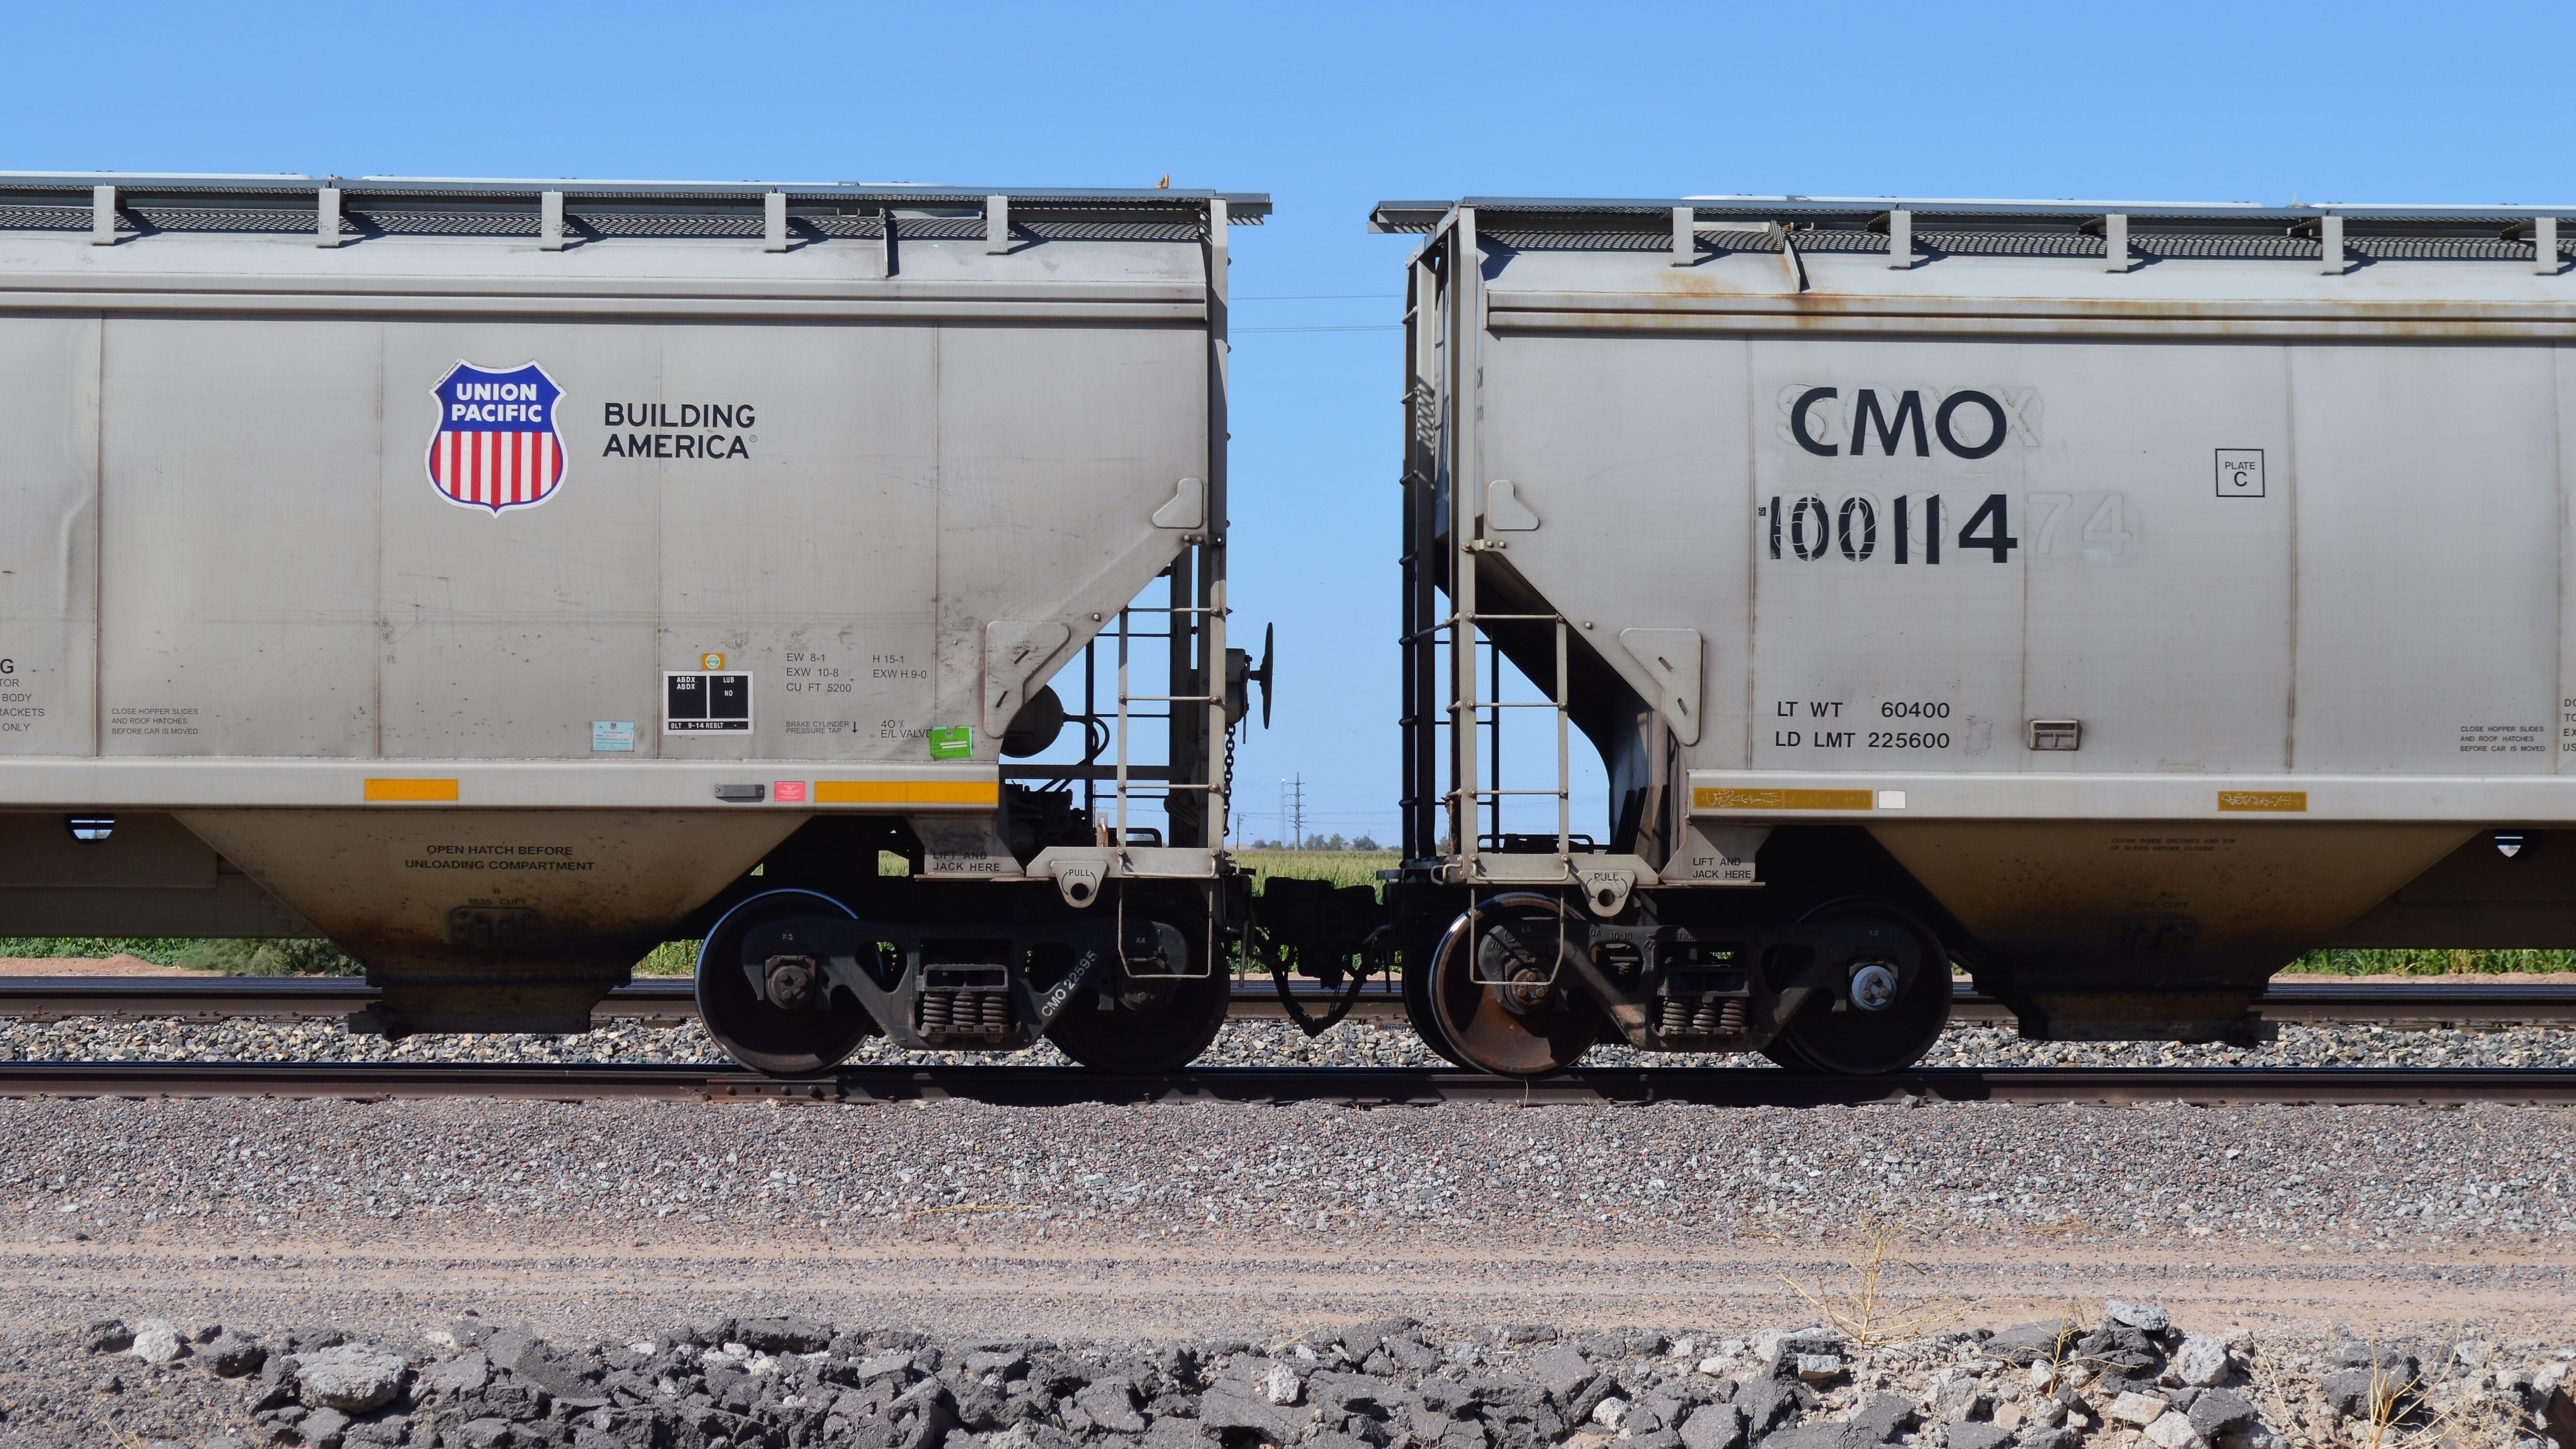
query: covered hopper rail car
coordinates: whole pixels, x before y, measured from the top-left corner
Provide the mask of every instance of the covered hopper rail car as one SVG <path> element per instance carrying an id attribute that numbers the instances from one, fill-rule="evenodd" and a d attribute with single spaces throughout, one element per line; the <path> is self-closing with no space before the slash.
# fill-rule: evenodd
<path id="1" fill-rule="evenodd" d="M 879 1030 L 912 1047 L 1018 1048 L 1045 1033 L 1077 1059 L 1124 1071 L 1177 1066 L 1205 1045 L 1226 1009 L 1216 942 L 1232 928 L 1211 821 L 1224 817 L 1228 690 L 1224 526 L 1227 230 L 1266 216 L 1266 198 L 1201 191 L 1003 191 L 907 187 L 16 175 L 0 177 L 0 427 L 11 440 L 0 498 L 0 934 L 327 935 L 359 958 L 384 997 L 368 1023 L 383 1031 L 574 1030 L 656 942 L 704 934 L 699 1000 L 708 1029 L 743 1062 L 779 1073 L 821 1069 Z M 1070 660 L 1116 651 L 1116 689 L 1071 707 L 1048 683 Z M 1027 764 L 1072 724 L 1075 759 Z M 882 851 L 908 857 L 910 874 L 879 876 Z"/>
<path id="2" fill-rule="evenodd" d="M 2576 473 L 2576 291 L 2558 210 L 1711 199 L 1383 203 L 1372 228 L 1413 236 L 1402 364 L 1402 865 L 1379 891 L 1276 881 L 1256 895 L 1224 853 L 1230 736 L 1270 671 L 1226 638 L 1227 229 L 1268 214 L 1257 194 L 809 185 L 0 175 L 0 505 L 0 935 L 330 936 L 367 965 L 378 1031 L 574 1030 L 654 943 L 702 935 L 696 990 L 707 1027 L 742 1062 L 780 1075 L 823 1071 L 875 1033 L 912 1048 L 1011 1051 L 1044 1037 L 1097 1068 L 1162 1071 L 1205 1048 L 1241 959 L 1343 982 L 1399 971 L 1413 1025 L 1452 1061 L 1505 1074 L 1555 1072 L 1604 1040 L 1862 1074 L 1912 1063 L 1947 1020 L 1954 962 L 2041 1039 L 2241 1039 L 2267 976 L 2313 945 L 2576 946 L 2576 607 L 2566 586 Z M 1573 750 L 1597 749 L 1611 785 L 1605 820 L 1574 820 Z"/>
<path id="3" fill-rule="evenodd" d="M 1486 199 L 1381 204 L 1373 229 L 1414 235 L 1403 377 L 1405 870 L 1388 901 L 1416 1022 L 1453 1059 L 1504 1072 L 1552 1071 L 1605 1037 L 1653 1050 L 1762 1050 L 1788 1065 L 1866 1073 L 1915 1061 L 1947 1019 L 1954 961 L 2039 1039 L 2239 1038 L 2270 973 L 2314 946 L 2576 946 L 2576 601 L 2568 586 L 2576 483 L 2576 285 L 2560 208 L 2184 206 L 1719 197 L 1637 201 Z M 1495 779 L 1496 729 L 1542 720 L 1557 732 L 1555 777 Z M 1567 738 L 1598 748 L 1611 785 L 1605 834 L 1567 815 Z M 1479 656 L 1493 648 L 1541 697 L 1502 703 Z"/>

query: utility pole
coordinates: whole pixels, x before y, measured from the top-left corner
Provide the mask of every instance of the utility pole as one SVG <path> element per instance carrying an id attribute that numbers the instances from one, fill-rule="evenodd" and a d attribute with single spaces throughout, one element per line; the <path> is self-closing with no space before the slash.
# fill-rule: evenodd
<path id="1" fill-rule="evenodd" d="M 1306 835 L 1303 823 L 1302 772 L 1298 772 L 1290 783 L 1292 792 L 1290 810 L 1292 822 L 1291 829 L 1291 849 L 1305 849 Z"/>

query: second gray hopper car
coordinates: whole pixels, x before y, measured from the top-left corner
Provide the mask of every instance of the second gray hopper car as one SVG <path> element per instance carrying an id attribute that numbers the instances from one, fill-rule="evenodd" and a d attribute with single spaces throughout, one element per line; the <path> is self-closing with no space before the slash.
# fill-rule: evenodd
<path id="1" fill-rule="evenodd" d="M 2562 219 L 2576 208 L 2250 207 L 1705 198 L 1639 202 L 1500 200 L 1383 204 L 1376 229 L 1416 234 L 1406 359 L 1406 920 L 1418 1020 L 1453 1055 L 1505 1071 L 1551 1070 L 1605 1034 L 1660 1050 L 1766 1049 L 1788 1062 L 1866 1072 L 1907 1064 L 1940 1028 L 1955 956 L 2039 1038 L 2205 1040 L 2239 1033 L 2267 976 L 2308 947 L 2337 944 L 2576 946 L 2576 715 L 2568 498 L 2576 483 L 2576 288 Z M 1541 691 L 1506 724 L 1578 732 L 1608 763 L 1611 819 L 1566 821 L 1563 766 L 1492 780 L 1493 695 L 1475 641 L 1491 640 Z"/>

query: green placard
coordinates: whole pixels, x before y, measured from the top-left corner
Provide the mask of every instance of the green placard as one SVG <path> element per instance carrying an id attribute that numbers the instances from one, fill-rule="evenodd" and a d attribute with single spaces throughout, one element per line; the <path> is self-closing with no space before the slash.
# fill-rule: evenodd
<path id="1" fill-rule="evenodd" d="M 969 726 L 935 727 L 928 732 L 930 755 L 935 760 L 964 759 L 972 755 L 972 732 Z"/>

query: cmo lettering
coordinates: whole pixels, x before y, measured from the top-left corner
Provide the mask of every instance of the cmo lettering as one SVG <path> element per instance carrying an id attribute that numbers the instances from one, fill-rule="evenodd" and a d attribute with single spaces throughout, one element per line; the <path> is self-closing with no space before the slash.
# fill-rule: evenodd
<path id="1" fill-rule="evenodd" d="M 2013 390 L 2012 405 L 1983 390 L 1963 389 L 1936 395 L 1938 401 L 1927 410 L 1923 391 L 1915 389 L 1885 393 L 1865 388 L 1854 391 L 1847 451 L 1827 413 L 1838 413 L 1842 389 L 1831 386 L 1812 386 L 1797 390 L 1788 404 L 1787 431 L 1805 452 L 1819 457 L 1866 456 L 1874 439 L 1882 455 L 1894 457 L 1908 450 L 1915 457 L 1930 457 L 1934 437 L 1948 454 L 1966 460 L 1982 459 L 1998 451 L 2012 434 L 2018 418 L 2029 433 L 2026 414 L 2037 396 Z"/>

